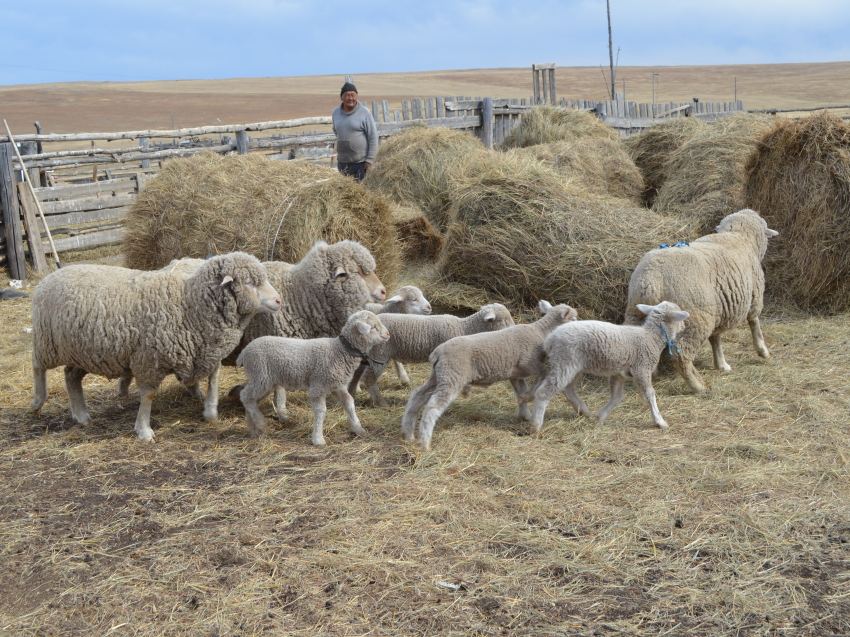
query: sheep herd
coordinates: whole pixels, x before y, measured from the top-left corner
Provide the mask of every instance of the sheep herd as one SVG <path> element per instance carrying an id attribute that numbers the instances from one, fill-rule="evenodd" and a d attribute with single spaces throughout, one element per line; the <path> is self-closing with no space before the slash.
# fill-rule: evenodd
<path id="1" fill-rule="evenodd" d="M 411 393 L 401 424 L 404 439 L 412 442 L 419 419 L 419 445 L 429 450 L 435 422 L 457 397 L 472 388 L 509 380 L 516 396 L 519 417 L 529 421 L 532 434 L 541 430 L 547 404 L 560 391 L 581 415 L 591 415 L 574 386 L 583 372 L 610 378 L 610 401 L 595 415 L 602 422 L 623 398 L 625 380 L 630 377 L 647 399 L 655 425 L 668 427 L 657 407 L 651 376 L 665 349 L 693 392 L 705 390 L 692 361 L 705 340 L 710 341 L 717 369 L 729 370 L 721 348 L 721 334 L 747 320 L 758 355 L 768 358 L 759 322 L 765 284 L 761 262 L 774 231 L 751 209 L 725 216 L 714 233 L 686 243 L 652 249 L 638 262 L 630 281 L 625 325 L 579 320 L 573 307 L 539 301 L 540 320 L 517 326 L 506 307 L 494 302 L 465 318 L 431 314 L 431 307 L 418 288 L 405 286 L 389 300 L 369 250 L 354 241 L 318 242 L 299 263 L 259 262 L 254 256 L 237 252 L 205 259 L 183 259 L 151 272 L 99 265 L 71 265 L 44 278 L 33 293 L 33 411 L 38 411 L 47 400 L 47 370 L 63 365 L 71 415 L 80 424 L 89 420 L 81 383 L 88 373 L 119 379 L 119 394 L 125 395 L 134 377 L 141 397 L 135 430 L 139 440 L 153 440 L 150 418 L 152 400 L 162 380 L 171 373 L 195 396 L 203 398 L 203 416 L 212 422 L 218 418 L 218 375 L 221 364 L 243 366 L 249 381 L 230 390 L 242 399 L 250 436 L 261 435 L 268 426 L 258 404 L 272 393 L 279 419 L 286 415 L 286 390 L 307 390 L 314 416 L 312 444 L 324 446 L 323 424 L 329 392 L 342 404 L 354 434 L 364 432 L 355 412 L 353 397 L 362 381 L 376 406 L 388 406 L 378 388 L 378 380 L 391 359 L 403 383 L 408 381 L 402 364 L 431 362 L 431 373 L 426 383 Z M 198 384 L 207 379 L 205 397 Z"/>

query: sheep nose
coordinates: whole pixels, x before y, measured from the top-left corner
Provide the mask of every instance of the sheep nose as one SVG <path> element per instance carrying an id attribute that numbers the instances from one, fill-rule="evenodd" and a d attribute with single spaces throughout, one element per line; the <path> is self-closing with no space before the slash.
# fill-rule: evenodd
<path id="1" fill-rule="evenodd" d="M 375 290 L 372 294 L 373 298 L 377 299 L 379 301 L 385 300 L 387 295 L 386 290 L 384 286 L 381 286 Z"/>

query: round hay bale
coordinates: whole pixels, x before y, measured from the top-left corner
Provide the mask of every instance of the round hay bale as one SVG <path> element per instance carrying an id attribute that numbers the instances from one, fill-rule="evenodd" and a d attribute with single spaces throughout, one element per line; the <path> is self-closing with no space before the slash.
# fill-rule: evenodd
<path id="1" fill-rule="evenodd" d="M 748 179 L 745 197 L 748 206 L 760 212 L 779 236 L 771 240 L 764 262 L 768 293 L 777 296 L 789 296 L 804 309 L 833 313 L 844 312 L 850 308 L 850 125 L 824 111 L 800 120 L 778 120 L 773 130 L 764 137 L 746 168 Z"/>
<path id="2" fill-rule="evenodd" d="M 695 133 L 677 149 L 669 154 L 667 162 L 667 177 L 659 191 L 653 209 L 667 216 L 679 216 L 690 223 L 693 233 L 699 235 L 711 233 L 723 217 L 744 208 L 745 168 L 750 157 L 755 152 L 760 139 L 774 126 L 774 117 L 769 115 L 743 114 L 730 117 L 697 129 Z"/>
<path id="3" fill-rule="evenodd" d="M 394 222 L 405 263 L 434 262 L 438 257 L 444 245 L 444 240 L 442 236 L 434 227 L 426 217 L 414 209 L 400 209 L 400 213 L 396 213 Z"/>
<path id="4" fill-rule="evenodd" d="M 434 127 L 411 126 L 382 142 L 375 163 L 367 173 L 364 183 L 367 187 L 380 191 L 402 205 L 419 207 L 439 230 L 444 230 L 446 223 L 447 193 L 450 187 L 451 172 L 470 157 L 486 151 L 480 141 L 468 133 L 458 130 Z"/>
<path id="5" fill-rule="evenodd" d="M 446 280 L 484 290 L 513 306 L 533 307 L 541 299 L 569 303 L 577 309 L 581 318 L 620 320 L 624 314 L 629 279 L 633 269 L 645 252 L 662 243 L 675 242 L 684 238 L 679 224 L 624 200 L 592 196 L 579 186 L 564 182 L 558 175 L 535 162 L 523 165 L 518 154 L 495 154 L 489 161 L 476 166 L 458 181 L 453 191 L 452 220 L 440 262 L 441 274 Z"/>
<path id="6" fill-rule="evenodd" d="M 621 142 L 644 177 L 643 203 L 647 208 L 652 206 L 660 189 L 667 177 L 669 155 L 707 125 L 699 119 L 687 117 L 685 118 L 674 118 L 655 125 L 638 134 L 625 139 Z"/>
<path id="7" fill-rule="evenodd" d="M 640 203 L 644 187 L 642 175 L 619 141 L 607 138 L 593 137 L 584 137 L 573 140 L 534 145 L 517 151 L 529 154 L 556 172 L 581 183 L 590 193 L 628 199 L 636 203 Z"/>
<path id="8" fill-rule="evenodd" d="M 263 259 L 297 263 L 319 238 L 331 243 L 345 239 L 357 240 L 371 251 L 378 264 L 377 272 L 387 286 L 393 285 L 401 266 L 398 243 L 392 217 L 394 206 L 378 193 L 368 189 L 328 167 L 307 163 L 270 160 L 260 155 L 220 156 L 211 152 L 166 162 L 156 177 L 147 183 L 126 219 L 124 246 L 125 262 L 128 267 L 148 270 L 161 268 L 175 258 L 204 256 L 242 250 Z"/>
<path id="9" fill-rule="evenodd" d="M 605 124 L 595 115 L 585 111 L 558 108 L 551 106 L 538 106 L 523 114 L 521 122 L 506 137 L 499 149 L 520 148 L 559 141 L 568 141 L 588 137 L 618 141 L 620 136 L 613 128 Z"/>

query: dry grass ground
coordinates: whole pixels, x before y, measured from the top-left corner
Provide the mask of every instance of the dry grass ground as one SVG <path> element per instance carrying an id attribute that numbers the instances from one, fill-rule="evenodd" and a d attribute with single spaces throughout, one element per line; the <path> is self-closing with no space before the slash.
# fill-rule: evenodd
<path id="1" fill-rule="evenodd" d="M 399 423 L 408 391 L 385 375 L 390 410 L 373 409 L 361 395 L 357 406 L 369 436 L 350 438 L 342 411 L 333 405 L 326 421 L 329 447 L 309 446 L 310 409 L 303 393 L 292 392 L 291 419 L 259 440 L 248 440 L 241 406 L 225 402 L 218 425 L 203 422 L 200 407 L 169 380 L 154 403 L 155 444 L 140 444 L 132 434 L 137 398 L 118 399 L 116 382 L 89 376 L 85 385 L 93 422 L 79 427 L 69 417 L 60 369 L 49 373 L 50 398 L 41 415 L 29 414 L 30 301 L 0 301 L 0 628 L 13 635 L 455 635 L 829 635 L 850 633 L 850 442 L 847 435 L 848 314 L 823 320 L 773 309 L 764 330 L 774 358 L 764 362 L 753 353 L 745 328 L 729 334 L 727 352 L 733 372 L 706 371 L 709 393 L 685 396 L 682 380 L 665 375 L 656 382 L 660 406 L 671 427 L 667 432 L 652 428 L 647 406 L 632 388 L 604 426 L 574 416 L 565 400 L 554 400 L 541 436 L 526 436 L 506 386 L 495 386 L 455 403 L 438 424 L 431 454 L 400 443 Z M 608 393 L 604 382 L 588 379 L 579 390 L 591 407 L 602 406 Z M 411 369 L 414 382 L 423 382 L 428 366 Z M 239 372 L 227 370 L 222 388 L 237 380 Z M 711 362 L 707 347 L 698 363 L 705 370 Z"/>

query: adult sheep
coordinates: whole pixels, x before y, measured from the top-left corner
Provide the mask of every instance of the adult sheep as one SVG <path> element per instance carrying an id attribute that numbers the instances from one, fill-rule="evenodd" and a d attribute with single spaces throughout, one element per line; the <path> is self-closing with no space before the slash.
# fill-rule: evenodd
<path id="1" fill-rule="evenodd" d="M 638 309 L 637 304 L 656 306 L 663 301 L 671 301 L 691 314 L 677 340 L 678 353 L 673 356 L 674 364 L 694 393 L 704 392 L 705 387 L 693 364 L 697 352 L 707 338 L 712 346 L 715 368 L 728 371 L 732 368 L 726 363 L 721 346 L 721 336 L 724 331 L 735 328 L 746 319 L 750 327 L 754 346 L 759 356 L 769 359 L 769 353 L 762 336 L 759 319 L 763 305 L 764 275 L 761 264 L 770 238 L 778 235 L 755 210 L 745 209 L 726 216 L 716 228 L 716 233 L 699 238 L 687 246 L 651 250 L 641 260 L 630 278 L 626 325 L 640 325 L 645 315 Z"/>
<path id="2" fill-rule="evenodd" d="M 281 299 L 268 280 L 266 270 L 254 256 L 238 252 L 214 257 L 200 264 L 192 275 L 164 270 L 147 272 L 103 265 L 79 265 L 62 268 L 45 277 L 33 292 L 33 354 L 34 396 L 30 407 L 37 412 L 47 399 L 46 371 L 64 364 L 66 387 L 73 419 L 82 424 L 90 420 L 82 389 L 82 380 L 89 372 L 111 378 L 136 377 L 140 392 L 140 406 L 135 425 L 138 438 L 145 441 L 155 438 L 149 424 L 153 396 L 164 378 L 172 373 L 186 386 L 193 386 L 202 378 L 210 378 L 210 387 L 204 403 L 204 414 L 209 420 L 217 417 L 217 375 L 221 360 L 239 344 L 244 330 L 255 313 L 276 313 L 281 307 Z"/>

